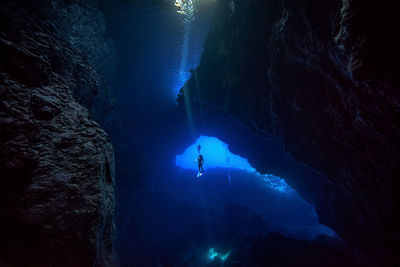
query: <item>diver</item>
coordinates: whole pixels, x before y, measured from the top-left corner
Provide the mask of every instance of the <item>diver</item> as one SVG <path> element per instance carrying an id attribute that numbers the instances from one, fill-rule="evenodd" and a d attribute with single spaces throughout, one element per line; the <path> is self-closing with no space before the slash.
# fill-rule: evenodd
<path id="1" fill-rule="evenodd" d="M 201 176 L 203 173 L 204 172 L 203 167 L 204 159 L 202 155 L 200 153 L 198 157 L 196 160 L 198 164 L 198 167 L 199 171 L 197 177 Z"/>
<path id="2" fill-rule="evenodd" d="M 203 173 L 204 172 L 203 167 L 204 159 L 202 155 L 200 153 L 201 147 L 200 143 L 197 147 L 197 150 L 199 155 L 197 159 L 195 161 L 199 162 L 198 163 L 198 167 L 199 171 L 197 175 L 197 177 L 201 176 Z"/>

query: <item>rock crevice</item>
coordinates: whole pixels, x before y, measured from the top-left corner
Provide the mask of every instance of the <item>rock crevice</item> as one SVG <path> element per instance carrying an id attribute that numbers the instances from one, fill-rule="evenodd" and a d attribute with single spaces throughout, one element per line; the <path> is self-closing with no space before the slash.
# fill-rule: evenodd
<path id="1" fill-rule="evenodd" d="M 400 130 L 398 122 L 400 98 L 396 64 L 400 58 L 398 49 L 399 41 L 394 38 L 399 22 L 391 4 L 379 4 L 372 1 L 285 1 L 281 0 L 255 1 L 235 1 L 235 12 L 229 8 L 229 1 L 221 1 L 217 19 L 206 43 L 200 64 L 182 90 L 177 100 L 182 106 L 189 105 L 184 99 L 190 99 L 190 105 L 198 110 L 219 110 L 243 123 L 261 135 L 273 136 L 298 161 L 306 164 L 320 173 L 327 190 L 315 192 L 316 206 L 321 222 L 329 226 L 353 246 L 374 256 L 378 263 L 387 264 L 392 261 L 398 261 L 400 227 L 398 199 L 400 166 L 399 142 Z M 305 188 L 313 188 L 312 184 L 305 183 Z"/>

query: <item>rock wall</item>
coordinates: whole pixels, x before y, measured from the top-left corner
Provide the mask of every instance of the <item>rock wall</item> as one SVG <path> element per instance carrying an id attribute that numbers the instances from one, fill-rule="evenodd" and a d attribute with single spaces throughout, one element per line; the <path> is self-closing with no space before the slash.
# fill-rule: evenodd
<path id="1" fill-rule="evenodd" d="M 82 52 L 57 34 L 57 24 L 52 22 L 43 8 L 41 1 L 35 2 L 10 1 L 1 4 L 1 17 L 0 48 L 3 54 L 0 67 L 0 174 L 0 205 L 2 212 L 2 226 L 0 232 L 0 265 L 25 266 L 110 266 L 112 261 L 112 255 L 114 200 L 114 156 L 112 147 L 108 136 L 96 122 L 92 120 L 87 108 L 78 103 L 83 101 L 77 97 L 82 89 L 95 96 L 105 88 L 103 78 Z M 87 97 L 98 106 L 107 107 L 106 100 L 98 103 L 95 98 Z M 95 116 L 101 117 L 101 113 L 91 112 Z"/>
<path id="2" fill-rule="evenodd" d="M 116 102 L 113 91 L 110 88 L 110 84 L 113 80 L 116 67 L 117 55 L 113 42 L 106 29 L 106 20 L 103 14 L 100 10 L 97 0 L 76 0 L 72 1 L 58 0 L 51 1 L 40 1 L 36 5 L 40 12 L 45 14 L 46 20 L 50 22 L 54 27 L 56 36 L 68 42 L 70 46 L 80 52 L 84 61 L 92 67 L 91 74 L 92 77 L 88 77 L 88 71 L 85 72 L 86 77 L 79 77 L 82 72 L 78 69 L 74 72 L 75 78 L 78 81 L 73 89 L 75 99 L 89 110 L 95 121 L 99 122 L 108 132 L 114 130 L 116 124 L 115 109 Z"/>
<path id="3" fill-rule="evenodd" d="M 338 1 L 251 0 L 247 1 L 220 1 L 219 14 L 207 41 L 200 64 L 182 90 L 178 100 L 181 105 L 198 113 L 213 110 L 224 113 L 243 123 L 261 135 L 272 137 L 279 141 L 296 160 L 306 164 L 320 173 L 327 190 L 315 193 L 316 206 L 321 222 L 332 228 L 343 238 L 355 247 L 373 256 L 376 263 L 389 265 L 392 261 L 399 262 L 400 242 L 399 182 L 400 166 L 400 91 L 396 65 L 399 60 L 399 42 L 395 34 L 400 23 L 391 2 L 380 3 L 373 1 L 348 0 Z M 304 186 L 310 188 L 314 186 L 304 181 Z"/>

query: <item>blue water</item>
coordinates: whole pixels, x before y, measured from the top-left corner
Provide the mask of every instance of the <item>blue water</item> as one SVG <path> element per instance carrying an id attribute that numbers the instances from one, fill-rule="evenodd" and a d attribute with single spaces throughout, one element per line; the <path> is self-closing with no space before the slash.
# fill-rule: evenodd
<path id="1" fill-rule="evenodd" d="M 299 167 L 282 151 L 277 154 L 279 145 L 264 147 L 255 146 L 251 136 L 215 123 L 211 127 L 209 119 L 203 128 L 208 130 L 206 136 L 201 130 L 189 132 L 186 117 L 175 114 L 177 92 L 191 75 L 189 71 L 198 65 L 212 17 L 205 8 L 189 26 L 174 9 L 133 4 L 109 10 L 114 20 L 112 33 L 118 50 L 121 54 L 115 85 L 119 107 L 123 120 L 121 124 L 126 137 L 118 141 L 126 146 L 127 154 L 122 156 L 116 153 L 116 161 L 118 165 L 116 222 L 118 227 L 117 251 L 121 259 L 121 266 L 160 266 L 160 262 L 168 266 L 181 262 L 185 266 L 203 266 L 212 260 L 227 261 L 252 243 L 246 239 L 262 236 L 272 232 L 277 232 L 296 239 L 314 240 L 321 236 L 336 236 L 332 230 L 320 224 L 314 206 L 302 198 L 286 181 L 294 176 L 297 180 L 309 173 L 305 171 L 297 176 Z M 261 155 L 265 162 L 257 162 L 272 172 L 261 173 L 250 163 L 251 155 Z M 205 159 L 203 175 L 197 178 L 197 145 Z M 248 153 L 248 157 L 230 152 L 229 144 Z M 230 136 L 230 144 L 220 136 Z M 207 0 L 210 5 L 215 1 Z"/>
<path id="2" fill-rule="evenodd" d="M 276 231 L 286 234 L 312 240 L 314 238 L 319 235 L 335 236 L 335 233 L 327 227 L 322 225 L 318 222 L 318 217 L 313 206 L 300 197 L 283 179 L 271 174 L 261 174 L 249 164 L 248 160 L 231 152 L 227 144 L 215 137 L 207 136 L 200 136 L 193 144 L 186 148 L 184 152 L 176 157 L 176 165 L 181 168 L 190 170 L 197 171 L 197 164 L 195 160 L 198 154 L 198 145 L 202 146 L 200 152 L 204 158 L 204 163 L 203 168 L 207 171 L 199 178 L 195 178 L 194 174 L 187 177 L 191 179 L 215 179 L 227 181 L 225 187 L 217 188 L 216 192 L 221 193 L 229 190 L 235 196 L 229 196 L 233 201 L 243 204 L 256 211 L 270 223 L 274 225 Z M 214 183 L 209 180 L 210 186 Z"/>
<path id="3" fill-rule="evenodd" d="M 176 157 L 176 165 L 186 169 L 196 170 L 197 166 L 193 163 L 193 159 L 196 159 L 198 154 L 197 147 L 199 144 L 201 147 L 201 154 L 207 155 L 207 159 L 204 163 L 204 168 L 228 168 L 241 169 L 249 171 L 256 171 L 250 165 L 247 159 L 241 157 L 230 152 L 227 144 L 215 137 L 204 136 L 200 136 L 193 145 L 189 146 L 184 152 L 184 153 Z"/>
<path id="4" fill-rule="evenodd" d="M 198 145 L 202 146 L 200 153 L 206 155 L 207 160 L 204 162 L 203 167 L 205 169 L 219 168 L 243 170 L 249 172 L 249 173 L 259 177 L 259 179 L 263 180 L 265 184 L 276 190 L 284 192 L 292 189 L 288 186 L 284 180 L 271 174 L 261 174 L 249 164 L 248 160 L 238 155 L 233 154 L 229 149 L 227 144 L 215 137 L 205 136 L 200 136 L 193 145 L 189 146 L 184 152 L 183 154 L 176 156 L 176 165 L 184 169 L 197 170 L 198 168 L 193 159 L 196 159 L 198 154 Z M 229 184 L 231 182 L 230 173 L 228 175 Z"/>

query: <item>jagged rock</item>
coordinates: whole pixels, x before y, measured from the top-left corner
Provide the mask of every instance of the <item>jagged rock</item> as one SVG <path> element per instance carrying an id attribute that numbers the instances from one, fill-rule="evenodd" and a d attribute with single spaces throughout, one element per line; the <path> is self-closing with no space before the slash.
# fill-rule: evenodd
<path id="1" fill-rule="evenodd" d="M 82 80 L 95 87 L 102 82 L 93 69 L 83 58 L 80 52 L 72 47 L 69 43 L 56 36 L 54 27 L 34 9 L 28 11 L 17 2 L 7 3 L 1 5 L 1 17 L 0 48 L 4 54 L 0 69 L 0 177 L 0 205 L 2 213 L 0 265 L 23 266 L 110 266 L 112 258 L 114 200 L 114 154 L 109 138 L 99 125 L 91 119 L 88 110 L 79 104 L 74 97 L 75 85 Z M 79 78 L 73 73 L 79 71 Z"/>
<path id="2" fill-rule="evenodd" d="M 188 104 L 196 110 L 219 110 L 240 121 L 261 135 L 273 136 L 298 161 L 306 164 L 322 174 L 320 182 L 326 186 L 327 190 L 311 193 L 315 195 L 317 209 L 321 222 L 329 226 L 353 246 L 367 252 L 380 264 L 399 261 L 400 243 L 400 211 L 398 201 L 400 165 L 399 84 L 396 66 L 399 60 L 399 43 L 395 33 L 400 23 L 393 5 L 386 2 L 377 4 L 372 1 L 285 1 L 279 0 L 255 1 L 235 1 L 234 12 L 229 6 L 229 1 L 221 1 L 217 20 L 207 41 L 200 65 L 183 89 L 178 101 L 184 106 Z M 312 188 L 312 184 L 299 181 L 300 191 Z M 190 104 L 185 102 L 183 94 L 187 94 Z"/>
<path id="3" fill-rule="evenodd" d="M 72 73 L 76 82 L 74 89 L 74 96 L 77 101 L 88 109 L 93 118 L 98 122 L 108 131 L 112 131 L 118 123 L 114 115 L 115 98 L 112 90 L 110 90 L 110 82 L 114 77 L 116 67 L 117 55 L 112 41 L 106 30 L 106 21 L 103 14 L 99 9 L 97 0 L 76 0 L 70 1 L 55 0 L 51 1 L 41 1 L 40 7 L 40 11 L 46 14 L 46 19 L 50 21 L 54 26 L 56 36 L 66 41 L 75 49 L 79 51 L 85 62 L 94 69 L 90 72 L 80 70 L 86 66 L 77 65 Z"/>

